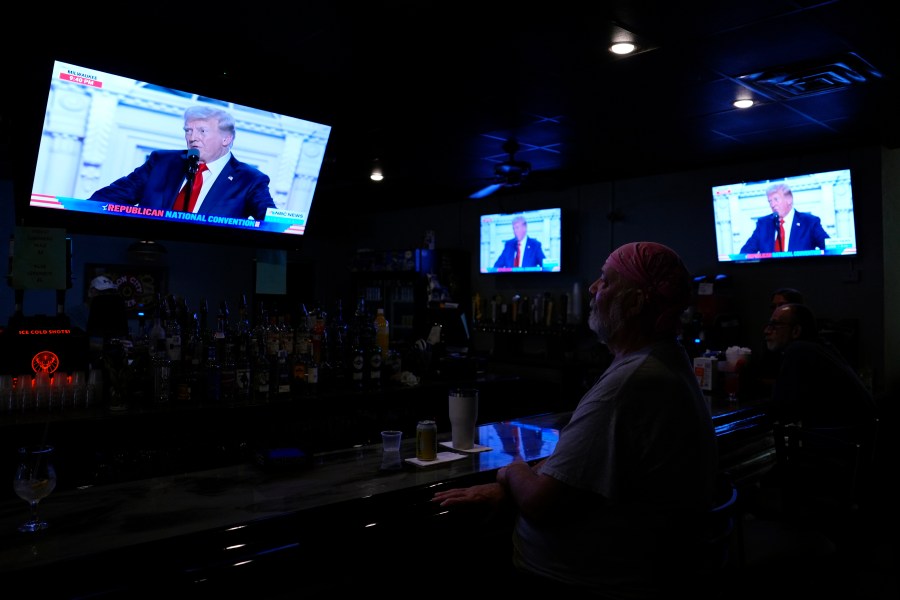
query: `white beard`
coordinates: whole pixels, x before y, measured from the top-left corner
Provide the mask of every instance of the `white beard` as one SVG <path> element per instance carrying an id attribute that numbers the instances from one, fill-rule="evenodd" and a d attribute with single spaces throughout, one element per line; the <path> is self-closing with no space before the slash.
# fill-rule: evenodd
<path id="1" fill-rule="evenodd" d="M 593 306 L 589 315 L 589 328 L 597 335 L 600 342 L 604 344 L 608 344 L 610 331 L 609 330 L 608 324 L 603 322 L 598 310 Z"/>
<path id="2" fill-rule="evenodd" d="M 589 318 L 589 326 L 598 336 L 601 342 L 608 346 L 611 339 L 615 344 L 626 324 L 626 315 L 628 311 L 626 305 L 631 294 L 626 291 L 620 291 L 607 300 L 605 318 L 602 313 L 603 309 L 599 308 L 599 303 L 591 305 L 591 312 Z"/>

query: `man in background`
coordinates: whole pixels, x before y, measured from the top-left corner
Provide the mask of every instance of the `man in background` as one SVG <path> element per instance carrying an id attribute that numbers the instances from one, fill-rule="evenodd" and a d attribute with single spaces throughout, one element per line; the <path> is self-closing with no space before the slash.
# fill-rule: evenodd
<path id="1" fill-rule="evenodd" d="M 749 368 L 746 374 L 748 388 L 755 393 L 770 396 L 775 379 L 780 368 L 781 356 L 781 350 L 770 350 L 765 343 L 759 352 L 754 352 L 753 357 L 749 364 Z M 804 304 L 804 298 L 803 293 L 794 288 L 782 287 L 773 291 L 770 297 L 769 312 L 773 311 L 777 308 L 789 304 Z"/>
<path id="2" fill-rule="evenodd" d="M 775 380 L 774 399 L 777 419 L 783 423 L 801 423 L 806 427 L 855 429 L 868 427 L 874 419 L 876 408 L 873 396 L 854 369 L 834 346 L 820 338 L 816 319 L 807 305 L 794 303 L 776 307 L 764 329 L 767 350 L 781 353 L 781 363 Z"/>
<path id="3" fill-rule="evenodd" d="M 236 159 L 231 151 L 235 136 L 235 122 L 230 113 L 214 107 L 195 106 L 187 109 L 184 115 L 184 134 L 188 151 L 162 150 L 151 152 L 146 161 L 131 173 L 96 191 L 89 199 L 99 201 L 133 205 L 148 208 L 181 211 L 239 219 L 265 220 L 267 208 L 277 208 L 269 192 L 269 177 L 257 169 Z M 192 178 L 201 178 L 200 190 L 193 206 L 185 203 L 179 193 L 186 181 L 193 154 L 195 173 Z"/>
<path id="4" fill-rule="evenodd" d="M 768 187 L 766 195 L 773 214 L 757 218 L 754 232 L 740 250 L 741 254 L 748 254 L 825 249 L 825 240 L 830 237 L 821 225 L 821 219 L 809 213 L 795 211 L 793 207 L 793 194 L 788 184 L 780 183 Z"/>
<path id="5" fill-rule="evenodd" d="M 505 241 L 504 248 L 494 265 L 495 268 L 541 267 L 545 257 L 541 242 L 527 236 L 527 222 L 523 216 L 519 215 L 512 220 L 514 238 Z"/>
<path id="6" fill-rule="evenodd" d="M 755 491 L 748 490 L 746 505 L 751 513 L 767 514 L 773 511 L 781 517 L 805 522 L 825 517 L 816 523 L 837 541 L 846 541 L 845 517 L 856 512 L 852 508 L 845 514 L 841 508 L 864 498 L 871 483 L 873 451 L 877 441 L 878 407 L 871 392 L 857 373 L 837 349 L 820 337 L 815 316 L 806 304 L 788 303 L 774 309 L 764 331 L 767 348 L 782 355 L 772 394 L 776 435 L 802 441 L 795 443 L 786 439 L 776 454 L 778 461 L 760 480 Z"/>

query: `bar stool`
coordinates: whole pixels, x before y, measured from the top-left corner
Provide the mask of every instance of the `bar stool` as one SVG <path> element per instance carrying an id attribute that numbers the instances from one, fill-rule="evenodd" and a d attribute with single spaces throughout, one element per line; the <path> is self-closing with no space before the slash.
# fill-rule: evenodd
<path id="1" fill-rule="evenodd" d="M 670 579 L 665 586 L 671 597 L 688 597 L 694 600 L 715 600 L 728 597 L 733 593 L 729 582 L 736 536 L 738 532 L 739 512 L 739 492 L 728 472 L 723 472 L 716 477 L 715 505 L 697 521 L 697 527 L 691 530 L 672 550 L 671 562 L 667 566 Z"/>
<path id="2" fill-rule="evenodd" d="M 728 582 L 729 570 L 737 558 L 734 556 L 740 530 L 739 492 L 729 474 L 724 473 L 717 476 L 717 504 L 709 511 L 704 541 L 704 551 L 710 589 L 709 598 L 720 598 L 731 592 Z"/>
<path id="3" fill-rule="evenodd" d="M 853 563 L 859 503 L 865 499 L 869 477 L 875 461 L 874 448 L 879 425 L 877 418 L 861 436 L 859 431 L 802 427 L 795 424 L 775 424 L 774 429 L 778 486 L 759 488 L 753 502 L 745 504 L 739 526 L 739 557 L 735 572 L 738 583 L 732 583 L 733 589 L 741 590 L 742 598 L 753 598 L 777 592 L 785 595 L 848 597 L 854 584 Z"/>

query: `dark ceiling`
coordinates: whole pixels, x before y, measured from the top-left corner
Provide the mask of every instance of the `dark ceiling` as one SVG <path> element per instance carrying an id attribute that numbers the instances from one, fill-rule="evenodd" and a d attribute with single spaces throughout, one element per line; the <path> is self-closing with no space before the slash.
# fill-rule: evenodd
<path id="1" fill-rule="evenodd" d="M 506 4 L 502 7 L 431 8 L 420 2 L 373 3 L 363 8 L 339 2 L 281 8 L 275 3 L 260 5 L 266 14 L 230 13 L 220 7 L 188 16 L 111 14 L 94 17 L 80 10 L 67 19 L 45 18 L 22 21 L 19 38 L 33 41 L 6 54 L 16 67 L 55 57 L 129 75 L 333 125 L 318 193 L 377 199 L 379 207 L 400 207 L 461 200 L 494 181 L 496 165 L 508 159 L 502 143 L 513 138 L 520 147 L 514 158 L 530 163 L 532 170 L 517 189 L 522 191 L 651 174 L 738 161 L 871 144 L 900 145 L 898 76 L 900 72 L 900 40 L 884 2 L 859 1 L 629 2 Z M 3 149 L 10 154 L 24 133 L 16 130 L 16 107 L 3 103 Z M 619 58 L 606 51 L 611 35 L 622 29 L 635 35 L 639 52 Z M 378 185 L 367 180 L 368 168 L 375 157 L 381 159 L 387 179 Z M 750 96 L 760 104 L 742 111 L 730 105 L 737 96 Z"/>

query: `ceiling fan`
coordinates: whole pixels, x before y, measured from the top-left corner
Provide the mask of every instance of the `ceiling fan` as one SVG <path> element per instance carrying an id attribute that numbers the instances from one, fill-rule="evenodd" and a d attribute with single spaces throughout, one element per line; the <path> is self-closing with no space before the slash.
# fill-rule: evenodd
<path id="1" fill-rule="evenodd" d="M 508 155 L 508 159 L 495 165 L 494 169 L 495 175 L 494 182 L 468 196 L 473 199 L 483 198 L 505 187 L 514 187 L 520 185 L 525 178 L 531 171 L 531 164 L 525 161 L 515 160 L 515 154 L 520 148 L 519 144 L 513 139 L 508 139 L 503 143 L 502 148 Z"/>

